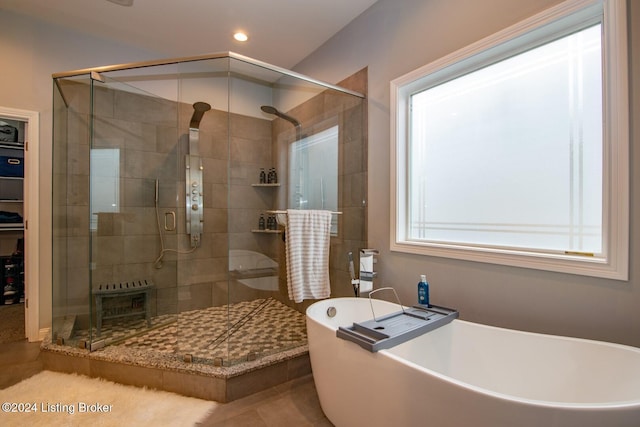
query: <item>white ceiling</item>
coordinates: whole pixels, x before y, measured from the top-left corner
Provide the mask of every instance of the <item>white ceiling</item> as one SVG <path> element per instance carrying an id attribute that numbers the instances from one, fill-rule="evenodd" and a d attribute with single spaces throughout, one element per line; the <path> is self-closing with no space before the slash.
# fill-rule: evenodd
<path id="1" fill-rule="evenodd" d="M 0 0 L 0 9 L 7 9 L 80 32 L 137 46 L 155 51 L 166 57 L 178 57 L 232 51 L 282 67 L 290 69 L 373 4 L 377 0 L 133 0 L 133 7 L 120 6 L 106 0 Z M 232 39 L 232 34 L 239 29 L 249 34 L 249 42 L 241 43 Z"/>

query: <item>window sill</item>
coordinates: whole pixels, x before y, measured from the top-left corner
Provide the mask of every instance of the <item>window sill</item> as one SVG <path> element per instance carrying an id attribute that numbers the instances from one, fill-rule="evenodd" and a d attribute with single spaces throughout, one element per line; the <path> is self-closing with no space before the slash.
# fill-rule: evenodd
<path id="1" fill-rule="evenodd" d="M 618 260 L 619 262 L 609 261 L 602 257 L 578 254 L 563 254 L 541 253 L 495 248 L 486 248 L 418 242 L 395 242 L 390 245 L 391 251 L 485 263 L 571 274 L 626 281 L 628 277 L 628 269 L 625 262 Z"/>

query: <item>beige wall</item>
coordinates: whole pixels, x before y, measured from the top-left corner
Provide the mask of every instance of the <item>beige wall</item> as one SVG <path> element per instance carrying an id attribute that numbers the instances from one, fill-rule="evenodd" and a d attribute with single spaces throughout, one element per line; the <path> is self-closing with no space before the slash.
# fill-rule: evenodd
<path id="1" fill-rule="evenodd" d="M 526 330 L 590 338 L 640 346 L 640 249 L 637 244 L 640 239 L 640 230 L 637 226 L 640 215 L 640 186 L 636 185 L 640 168 L 640 150 L 633 149 L 640 143 L 638 128 L 640 105 L 640 1 L 629 0 L 629 37 L 632 115 L 631 154 L 631 193 L 630 280 L 625 282 L 447 259 L 389 252 L 390 193 L 389 189 L 390 81 L 408 72 L 498 31 L 559 2 L 554 0 L 381 0 L 323 46 L 295 67 L 296 71 L 334 82 L 365 66 L 369 66 L 369 186 L 368 191 L 369 213 L 369 246 L 381 250 L 378 266 L 380 277 L 375 286 L 389 285 L 397 288 L 404 303 L 412 303 L 417 300 L 416 285 L 420 274 L 427 274 L 431 285 L 432 301 L 437 304 L 459 308 L 462 319 Z"/>

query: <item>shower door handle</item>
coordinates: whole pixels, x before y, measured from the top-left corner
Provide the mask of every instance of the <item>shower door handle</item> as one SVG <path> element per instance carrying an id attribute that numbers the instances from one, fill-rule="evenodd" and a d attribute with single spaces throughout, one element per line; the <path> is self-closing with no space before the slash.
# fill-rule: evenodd
<path id="1" fill-rule="evenodd" d="M 176 215 L 174 211 L 168 211 L 170 212 L 165 212 L 164 219 L 164 230 L 167 231 L 175 231 L 176 227 Z"/>

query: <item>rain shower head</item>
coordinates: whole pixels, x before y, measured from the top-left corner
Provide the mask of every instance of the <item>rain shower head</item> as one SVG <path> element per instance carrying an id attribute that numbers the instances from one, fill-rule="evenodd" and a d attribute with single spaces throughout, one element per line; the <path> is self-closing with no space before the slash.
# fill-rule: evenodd
<path id="1" fill-rule="evenodd" d="M 262 111 L 268 114 L 276 115 L 278 117 L 288 121 L 293 124 L 297 129 L 301 126 L 299 121 L 294 118 L 279 111 L 274 107 L 272 106 L 264 105 L 260 107 Z"/>
<path id="2" fill-rule="evenodd" d="M 264 105 L 260 107 L 262 111 L 269 114 L 278 115 L 279 113 L 279 112 L 275 107 L 266 105 Z"/>
<path id="3" fill-rule="evenodd" d="M 210 104 L 203 102 L 197 102 L 193 104 L 194 111 L 190 123 L 189 127 L 195 129 L 199 129 L 199 125 L 202 118 L 205 112 L 210 110 L 211 108 Z"/>

